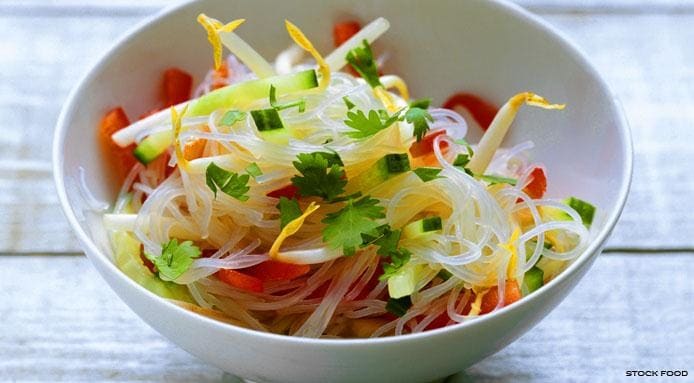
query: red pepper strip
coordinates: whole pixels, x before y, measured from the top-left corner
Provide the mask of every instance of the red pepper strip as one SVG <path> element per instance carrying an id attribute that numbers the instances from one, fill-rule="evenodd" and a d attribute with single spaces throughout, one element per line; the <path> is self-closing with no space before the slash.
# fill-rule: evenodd
<path id="1" fill-rule="evenodd" d="M 217 272 L 217 277 L 223 282 L 233 287 L 243 290 L 253 292 L 263 292 L 263 281 L 260 279 L 240 272 L 235 270 L 222 269 Z"/>
<path id="2" fill-rule="evenodd" d="M 496 115 L 498 111 L 498 107 L 475 95 L 467 93 L 456 93 L 449 98 L 442 107 L 453 110 L 457 107 L 461 107 L 467 110 L 484 131 L 486 131 Z"/>
<path id="3" fill-rule="evenodd" d="M 301 198 L 298 192 L 298 188 L 292 184 L 290 184 L 278 189 L 270 192 L 265 195 L 269 197 L 276 198 L 285 197 L 290 199 L 293 198 Z"/>
<path id="4" fill-rule="evenodd" d="M 191 75 L 177 68 L 169 68 L 164 72 L 163 89 L 164 93 L 163 98 L 165 106 L 168 107 L 181 103 L 190 99 L 191 95 L 193 79 Z"/>
<path id="5" fill-rule="evenodd" d="M 107 164 L 122 182 L 125 178 L 137 161 L 132 153 L 135 147 L 134 144 L 124 148 L 121 147 L 114 142 L 111 137 L 117 131 L 130 125 L 129 119 L 122 108 L 118 107 L 109 111 L 102 120 L 99 127 L 98 138 L 102 151 L 106 157 Z"/>
<path id="6" fill-rule="evenodd" d="M 488 313 L 494 310 L 498 303 L 498 287 L 492 287 L 484 296 L 482 299 L 481 306 L 480 315 Z M 521 298 L 521 292 L 517 282 L 514 280 L 508 280 L 505 285 L 504 302 L 503 306 L 507 306 L 517 301 Z"/>
<path id="7" fill-rule="evenodd" d="M 525 186 L 523 190 L 530 198 L 535 199 L 541 199 L 546 191 L 547 187 L 547 180 L 546 175 L 542 167 L 537 167 L 533 169 L 530 175 L 531 181 Z"/>
<path id="8" fill-rule="evenodd" d="M 412 157 L 416 157 L 425 156 L 434 153 L 434 147 L 433 149 L 434 140 L 436 137 L 446 133 L 445 128 L 440 130 L 432 131 L 427 135 L 419 142 L 414 142 L 410 147 L 409 151 Z M 440 146 L 443 151 L 448 148 L 448 142 L 442 142 Z"/>
<path id="9" fill-rule="evenodd" d="M 310 265 L 299 265 L 270 260 L 251 267 L 243 269 L 243 272 L 264 282 L 269 281 L 277 281 L 292 280 L 306 274 L 310 271 Z"/>
<path id="10" fill-rule="evenodd" d="M 353 21 L 345 21 L 347 22 L 335 23 L 333 30 L 333 34 L 334 46 L 338 47 L 348 40 L 358 32 L 361 30 L 361 26 L 359 22 Z"/>

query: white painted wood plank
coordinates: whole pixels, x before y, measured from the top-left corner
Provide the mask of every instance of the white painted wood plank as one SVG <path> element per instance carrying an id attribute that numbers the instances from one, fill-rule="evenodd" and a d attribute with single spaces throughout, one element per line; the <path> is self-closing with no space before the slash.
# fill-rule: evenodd
<path id="1" fill-rule="evenodd" d="M 694 52 L 689 46 L 694 37 L 694 15 L 553 15 L 546 18 L 569 35 L 585 50 L 622 100 L 632 125 L 637 159 L 632 193 L 623 217 L 608 246 L 622 248 L 694 248 L 694 222 L 688 213 L 694 210 L 694 183 L 691 179 L 694 131 L 689 127 L 694 115 L 694 73 L 691 69 Z M 140 20 L 141 16 L 101 17 L 17 17 L 0 15 L 0 105 L 0 119 L 3 123 L 0 139 L 0 225 L 0 252 L 53 252 L 76 251 L 78 247 L 59 209 L 49 174 L 40 168 L 48 168 L 53 125 L 67 93 L 92 62 L 125 30 Z M 29 161 L 28 173 L 7 170 L 19 161 Z"/>
<path id="2" fill-rule="evenodd" d="M 559 12 L 618 13 L 642 13 L 663 12 L 667 13 L 690 12 L 694 9 L 694 3 L 690 0 L 556 0 L 511 0 L 514 2 L 535 12 L 544 12 L 555 13 Z M 0 9 L 10 12 L 28 12 L 32 10 L 43 13 L 52 12 L 60 13 L 71 12 L 78 12 L 86 10 L 93 12 L 122 11 L 127 9 L 131 12 L 151 12 L 177 2 L 162 0 L 112 0 L 107 3 L 97 0 L 0 0 Z"/>
<path id="3" fill-rule="evenodd" d="M 497 382 L 622 381 L 625 369 L 689 369 L 690 374 L 694 373 L 694 327 L 690 325 L 694 299 L 694 284 L 690 278 L 694 270 L 694 253 L 680 254 L 660 254 L 639 256 L 615 254 L 601 256 L 583 281 L 558 308 L 541 323 L 509 347 L 453 378 L 452 382 L 476 381 Z M 4 303 L 0 309 L 0 380 L 76 381 L 219 381 L 223 373 L 174 346 L 142 322 L 115 296 L 92 268 L 84 256 L 18 256 L 0 258 L 0 300 Z"/>

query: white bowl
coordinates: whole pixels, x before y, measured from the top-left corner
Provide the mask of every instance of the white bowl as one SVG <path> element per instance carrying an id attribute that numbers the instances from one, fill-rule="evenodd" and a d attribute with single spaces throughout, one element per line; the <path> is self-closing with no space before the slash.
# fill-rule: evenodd
<path id="1" fill-rule="evenodd" d="M 509 344 L 538 322 L 566 296 L 593 263 L 620 215 L 628 192 L 632 166 L 632 151 L 628 126 L 613 94 L 586 59 L 555 30 L 515 5 L 485 0 L 452 1 L 384 0 L 367 2 L 302 0 L 276 2 L 271 0 L 205 0 L 172 8 L 146 21 L 124 37 L 99 61 L 72 92 L 58 121 L 54 145 L 54 175 L 62 206 L 87 255 L 116 293 L 145 321 L 175 343 L 205 361 L 241 377 L 260 382 L 424 381 L 456 373 Z M 85 200 L 79 192 L 79 166 L 85 170 L 87 186 L 97 198 L 112 202 L 116 187 L 103 176 L 105 171 L 96 142 L 96 127 L 105 110 L 121 104 L 132 117 L 146 111 L 157 100 L 157 81 L 164 67 L 177 66 L 195 74 L 198 82 L 211 64 L 211 50 L 195 18 L 199 11 L 223 20 L 241 17 L 249 19 L 238 32 L 269 59 L 290 44 L 282 22 L 285 17 L 300 25 L 321 51 L 330 52 L 332 24 L 337 20 L 355 17 L 365 22 L 382 15 L 391 21 L 392 28 L 377 45 L 391 53 L 388 70 L 404 76 L 415 96 L 430 96 L 439 104 L 451 93 L 463 89 L 477 93 L 499 104 L 518 91 L 532 90 L 556 102 L 569 104 L 564 113 L 524 109 L 506 142 L 510 144 L 531 138 L 536 144 L 533 156 L 547 165 L 550 181 L 550 196 L 575 195 L 595 203 L 599 209 L 591 245 L 567 270 L 536 293 L 510 306 L 471 322 L 419 334 L 366 340 L 318 340 L 268 334 L 240 328 L 194 314 L 155 296 L 126 277 L 115 267 L 100 240 L 101 222 L 84 218 Z"/>

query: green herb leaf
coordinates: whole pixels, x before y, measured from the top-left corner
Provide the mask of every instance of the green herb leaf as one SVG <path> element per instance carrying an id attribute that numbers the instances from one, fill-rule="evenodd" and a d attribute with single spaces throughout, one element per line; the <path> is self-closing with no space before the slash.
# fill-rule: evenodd
<path id="1" fill-rule="evenodd" d="M 515 186 L 518 180 L 511 178 L 495 175 L 483 175 L 478 178 L 487 182 L 491 185 L 499 184 L 503 183 L 508 184 Z"/>
<path id="2" fill-rule="evenodd" d="M 464 138 L 461 138 L 454 141 L 456 144 L 461 145 L 466 147 L 468 153 L 467 155 L 471 158 L 474 154 L 474 152 L 471 146 Z"/>
<path id="3" fill-rule="evenodd" d="M 346 60 L 361 76 L 373 89 L 378 86 L 382 86 L 376 61 L 374 59 L 372 50 L 367 40 L 363 40 L 363 46 L 354 48 L 346 54 Z"/>
<path id="4" fill-rule="evenodd" d="M 368 196 L 365 196 L 358 200 L 348 200 L 345 206 L 339 211 L 327 214 L 323 221 L 326 225 L 323 231 L 323 239 L 332 249 L 342 248 L 345 255 L 349 256 L 353 254 L 358 246 L 362 245 L 363 241 L 362 235 L 365 234 L 373 236 L 377 235 L 376 230 L 380 225 L 375 221 L 385 217 L 384 208 L 378 205 L 379 201 Z"/>
<path id="5" fill-rule="evenodd" d="M 350 110 L 356 106 L 347 96 L 345 96 L 342 98 L 348 110 Z"/>
<path id="6" fill-rule="evenodd" d="M 162 251 L 161 255 L 157 257 L 145 252 L 145 257 L 151 261 L 156 266 L 160 279 L 167 281 L 173 281 L 189 269 L 194 259 L 201 255 L 201 250 L 190 241 L 186 241 L 180 244 L 177 239 L 173 238 L 167 243 L 162 245 Z"/>
<path id="7" fill-rule="evenodd" d="M 283 104 L 279 104 L 276 97 L 276 89 L 274 85 L 270 85 L 270 89 L 269 96 L 270 104 L 274 109 L 278 111 L 294 107 L 298 107 L 299 114 L 305 111 L 306 102 L 304 98 L 296 101 L 290 102 Z"/>
<path id="8" fill-rule="evenodd" d="M 384 281 L 386 280 L 399 271 L 404 265 L 408 263 L 410 259 L 412 254 L 408 249 L 401 248 L 396 251 L 391 251 L 389 254 L 390 259 L 390 263 L 384 263 L 383 268 L 384 272 L 379 278 L 379 280 Z"/>
<path id="9" fill-rule="evenodd" d="M 390 297 L 386 305 L 386 310 L 396 316 L 400 317 L 404 316 L 412 305 L 411 296 L 406 296 L 401 298 L 395 299 Z"/>
<path id="10" fill-rule="evenodd" d="M 392 116 L 388 116 L 387 112 L 380 110 L 370 110 L 368 116 L 361 110 L 347 112 L 347 120 L 344 120 L 344 123 L 351 128 L 356 130 L 345 133 L 349 138 L 360 139 L 370 137 L 387 128 L 397 121 L 397 113 Z"/>
<path id="11" fill-rule="evenodd" d="M 301 196 L 315 196 L 320 197 L 327 201 L 331 202 L 342 193 L 347 182 L 345 178 L 345 172 L 341 164 L 342 162 L 337 155 L 332 153 L 315 152 L 313 153 L 302 153 L 297 156 L 298 161 L 293 162 L 294 167 L 302 174 L 293 177 L 291 181 L 298 189 Z"/>
<path id="12" fill-rule="evenodd" d="M 248 175 L 252 176 L 251 177 L 255 178 L 263 174 L 262 170 L 260 168 L 257 164 L 258 163 L 253 162 L 245 169 Z"/>
<path id="13" fill-rule="evenodd" d="M 440 178 L 439 175 L 443 169 L 437 168 L 420 167 L 413 170 L 413 171 L 423 182 L 427 182 L 435 179 Z"/>
<path id="14" fill-rule="evenodd" d="M 250 188 L 246 185 L 251 177 L 247 174 L 242 175 L 223 169 L 212 162 L 206 169 L 206 185 L 213 191 L 216 199 L 218 189 L 226 194 L 241 201 L 246 201 L 250 198 L 245 194 Z"/>
<path id="15" fill-rule="evenodd" d="M 417 142 L 421 141 L 426 134 L 430 129 L 429 122 L 433 122 L 434 120 L 427 110 L 422 108 L 416 107 L 410 107 L 405 114 L 406 121 L 414 125 L 414 135 L 417 139 Z"/>
<path id="16" fill-rule="evenodd" d="M 288 223 L 302 215 L 302 212 L 299 206 L 298 202 L 295 198 L 289 199 L 283 196 L 281 196 L 279 202 L 276 207 L 280 212 L 280 228 L 283 229 Z"/>
<path id="17" fill-rule="evenodd" d="M 235 110 L 230 110 L 225 113 L 221 119 L 219 123 L 222 126 L 230 127 L 237 122 L 241 121 L 246 118 L 246 113 L 241 111 Z"/>
<path id="18" fill-rule="evenodd" d="M 429 98 L 423 98 L 425 99 L 420 99 L 412 101 L 409 104 L 410 108 L 413 108 L 428 109 L 431 103 L 431 99 Z"/>
<path id="19" fill-rule="evenodd" d="M 470 156 L 466 154 L 458 154 L 455 159 L 453 163 L 453 165 L 457 167 L 464 168 L 470 161 Z"/>

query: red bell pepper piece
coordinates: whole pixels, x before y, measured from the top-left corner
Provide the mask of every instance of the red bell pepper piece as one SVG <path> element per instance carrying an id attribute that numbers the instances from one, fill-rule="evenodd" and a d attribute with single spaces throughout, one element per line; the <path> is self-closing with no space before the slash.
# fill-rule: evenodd
<path id="1" fill-rule="evenodd" d="M 254 266 L 243 269 L 243 273 L 259 279 L 264 282 L 269 281 L 275 281 L 292 280 L 306 274 L 310 271 L 310 265 L 299 265 L 281 262 L 273 260 L 269 260 Z"/>
<path id="2" fill-rule="evenodd" d="M 498 289 L 497 287 L 492 287 L 482 298 L 480 315 L 492 312 L 499 302 Z M 517 301 L 522 297 L 521 292 L 517 282 L 514 280 L 508 280 L 505 285 L 504 300 L 503 306 L 507 306 Z"/>
<path id="3" fill-rule="evenodd" d="M 193 79 L 191 75 L 177 68 L 169 68 L 164 73 L 163 87 L 164 93 L 163 101 L 166 107 L 173 106 L 190 99 L 191 95 Z"/>
<path id="4" fill-rule="evenodd" d="M 535 199 L 541 199 L 546 191 L 547 187 L 547 180 L 546 175 L 544 169 L 540 167 L 535 167 L 530 175 L 531 181 L 525 186 L 523 190 L 530 198 Z"/>
<path id="5" fill-rule="evenodd" d="M 433 131 L 428 134 L 419 142 L 414 142 L 410 147 L 409 151 L 412 157 L 416 157 L 425 156 L 434 153 L 433 145 L 435 138 L 447 132 L 444 128 L 439 130 Z M 443 150 L 448 148 L 448 142 L 442 142 L 440 147 Z"/>
<path id="6" fill-rule="evenodd" d="M 263 281 L 260 279 L 250 275 L 245 274 L 235 270 L 222 269 L 217 272 L 217 277 L 223 282 L 233 287 L 250 292 L 263 292 Z"/>
<path id="7" fill-rule="evenodd" d="M 123 148 L 116 144 L 111 137 L 117 131 L 130 125 L 129 119 L 122 108 L 118 107 L 106 113 L 99 126 L 98 137 L 102 151 L 107 157 L 107 161 L 109 166 L 120 181 L 124 180 L 137 161 L 133 155 L 134 145 Z"/>
<path id="8" fill-rule="evenodd" d="M 300 196 L 298 192 L 298 188 L 292 184 L 290 184 L 278 189 L 270 192 L 265 195 L 269 197 L 276 198 L 285 197 L 289 199 L 295 198 L 299 198 Z"/>
<path id="9" fill-rule="evenodd" d="M 461 107 L 469 111 L 469 112 L 482 129 L 486 131 L 496 115 L 498 111 L 497 107 L 485 100 L 475 95 L 467 93 L 456 93 L 449 98 L 442 107 L 453 110 L 457 107 Z"/>
<path id="10" fill-rule="evenodd" d="M 335 24 L 333 30 L 333 34 L 334 46 L 338 47 L 348 40 L 358 32 L 361 30 L 361 26 L 359 22 L 353 21 L 348 21 Z"/>

